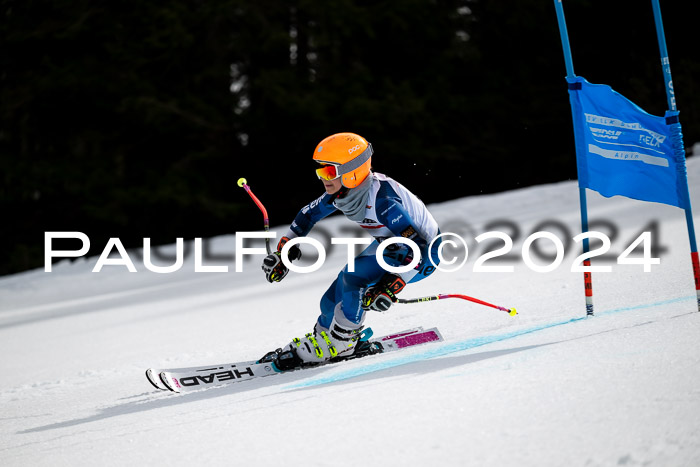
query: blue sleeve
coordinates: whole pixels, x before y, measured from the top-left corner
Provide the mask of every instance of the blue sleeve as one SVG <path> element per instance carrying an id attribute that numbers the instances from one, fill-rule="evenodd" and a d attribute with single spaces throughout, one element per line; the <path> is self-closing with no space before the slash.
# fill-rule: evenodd
<path id="1" fill-rule="evenodd" d="M 322 196 L 302 208 L 296 216 L 289 229 L 299 236 L 306 236 L 317 222 L 338 210 L 333 204 L 333 198 L 325 192 Z"/>
<path id="2" fill-rule="evenodd" d="M 404 207 L 401 199 L 391 187 L 388 183 L 383 183 L 376 198 L 375 204 L 379 222 L 386 226 L 395 236 L 402 237 L 410 239 L 416 243 L 423 253 L 426 249 L 429 243 L 419 233 L 411 217 Z"/>

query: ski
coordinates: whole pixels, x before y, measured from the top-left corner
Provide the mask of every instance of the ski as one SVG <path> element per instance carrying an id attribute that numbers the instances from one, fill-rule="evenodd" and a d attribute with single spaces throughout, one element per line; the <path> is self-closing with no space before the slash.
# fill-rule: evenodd
<path id="1" fill-rule="evenodd" d="M 210 387 L 225 385 L 288 372 L 323 366 L 375 354 L 391 352 L 431 342 L 436 342 L 444 340 L 436 327 L 426 330 L 422 328 L 415 328 L 385 336 L 362 341 L 353 355 L 333 359 L 325 363 L 306 366 L 300 366 L 286 370 L 281 370 L 275 362 L 249 361 L 196 367 L 159 370 L 150 368 L 146 372 L 147 379 L 154 387 L 180 393 L 189 392 Z"/>
<path id="2" fill-rule="evenodd" d="M 187 373 L 197 373 L 195 374 L 210 372 L 216 370 L 220 370 L 231 367 L 241 367 L 245 368 L 258 363 L 256 360 L 250 360 L 252 361 L 233 363 L 225 363 L 203 366 L 197 366 L 177 368 L 163 369 L 150 368 L 146 370 L 146 377 L 150 384 L 157 389 L 166 391 L 170 390 L 168 386 L 161 381 L 160 374 L 164 372 L 172 374 Z M 423 327 L 417 327 L 402 332 L 401 335 L 405 335 L 423 331 Z M 369 339 L 372 333 L 371 328 L 368 328 L 365 332 L 365 339 Z M 392 335 L 381 338 L 384 339 L 396 337 L 396 335 Z"/>
<path id="3" fill-rule="evenodd" d="M 220 369 L 229 366 L 249 366 L 257 363 L 254 359 L 247 362 L 240 362 L 236 364 L 219 364 L 215 365 L 186 367 L 178 368 L 164 369 L 148 368 L 145 373 L 147 379 L 151 385 L 160 390 L 168 391 L 170 389 L 160 380 L 160 373 L 163 372 L 180 373 L 203 372 L 211 370 Z"/>

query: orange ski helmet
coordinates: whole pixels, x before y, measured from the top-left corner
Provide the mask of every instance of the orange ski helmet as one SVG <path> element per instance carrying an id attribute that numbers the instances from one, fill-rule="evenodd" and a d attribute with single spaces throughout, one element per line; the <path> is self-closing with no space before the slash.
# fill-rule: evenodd
<path id="1" fill-rule="evenodd" d="M 323 169 L 317 169 L 319 178 L 332 179 L 340 177 L 343 187 L 354 188 L 361 184 L 369 175 L 371 166 L 371 158 L 373 151 L 371 144 L 362 137 L 353 133 L 337 133 L 322 140 L 317 146 L 312 157 L 316 162 L 330 166 L 330 175 L 321 173 Z"/>

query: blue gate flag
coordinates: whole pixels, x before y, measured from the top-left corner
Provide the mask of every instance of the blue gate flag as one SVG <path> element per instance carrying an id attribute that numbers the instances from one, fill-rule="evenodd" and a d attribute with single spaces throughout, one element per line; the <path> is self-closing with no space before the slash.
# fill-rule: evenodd
<path id="1" fill-rule="evenodd" d="M 579 186 L 593 190 L 606 197 L 620 195 L 639 200 L 663 203 L 685 209 L 689 208 L 689 201 L 685 195 L 686 189 L 685 155 L 682 150 L 680 158 L 675 150 L 671 127 L 679 126 L 677 112 L 668 111 L 665 117 L 652 116 L 607 85 L 592 84 L 579 76 L 567 77 L 574 122 Z"/>

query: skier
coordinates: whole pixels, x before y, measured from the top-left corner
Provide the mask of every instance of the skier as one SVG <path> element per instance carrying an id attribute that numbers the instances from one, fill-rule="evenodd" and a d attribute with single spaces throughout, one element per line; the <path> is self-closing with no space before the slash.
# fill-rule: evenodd
<path id="1" fill-rule="evenodd" d="M 315 171 L 326 189 L 323 195 L 300 210 L 287 232 L 279 241 L 276 251 L 264 259 L 262 268 L 269 282 L 279 282 L 287 275 L 288 269 L 281 260 L 281 251 L 286 242 L 295 237 L 306 236 L 317 222 L 338 210 L 372 234 L 374 241 L 355 258 L 354 273 L 344 268 L 322 297 L 320 305 L 321 311 L 313 330 L 300 339 L 296 338 L 284 348 L 267 354 L 262 360 L 274 360 L 282 354 L 293 355 L 304 364 L 320 363 L 338 356 L 345 357 L 352 355 L 359 343 L 367 310 L 387 311 L 406 284 L 416 282 L 430 275 L 439 261 L 437 253 L 440 242 L 438 225 L 422 201 L 400 184 L 387 176 L 371 171 L 372 145 L 355 133 L 338 133 L 325 138 L 315 148 L 313 159 L 320 165 Z M 414 269 L 400 274 L 389 273 L 380 266 L 375 255 L 379 243 L 391 237 L 402 237 L 414 241 L 420 249 L 420 261 Z M 403 243 L 394 243 L 385 249 L 383 259 L 389 265 L 395 267 L 409 264 L 414 257 L 410 247 Z M 302 256 L 296 245 L 289 249 L 288 257 L 292 262 Z"/>

